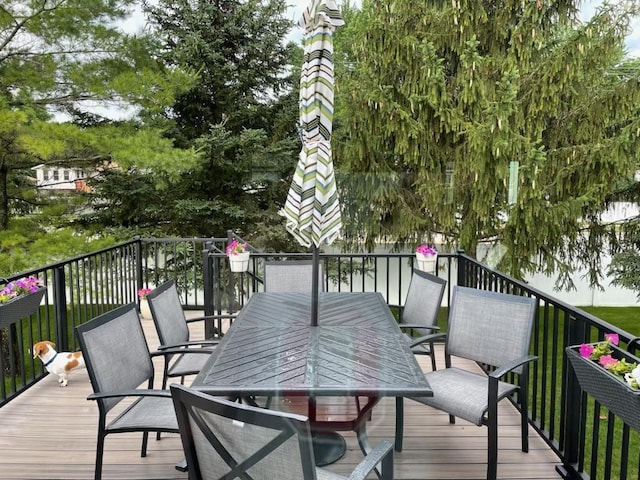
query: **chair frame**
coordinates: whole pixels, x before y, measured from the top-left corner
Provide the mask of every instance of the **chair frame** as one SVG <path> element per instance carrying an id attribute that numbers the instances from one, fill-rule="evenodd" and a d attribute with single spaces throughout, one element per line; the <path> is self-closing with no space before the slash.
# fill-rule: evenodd
<path id="1" fill-rule="evenodd" d="M 488 431 L 487 466 L 487 480 L 495 480 L 497 476 L 498 438 L 498 402 L 517 392 L 517 398 L 520 406 L 521 424 L 521 450 L 526 453 L 529 449 L 528 434 L 528 365 L 537 360 L 537 356 L 526 354 L 518 358 L 503 364 L 496 368 L 481 364 L 480 365 L 487 374 L 487 383 L 488 407 L 482 421 L 483 425 L 487 426 Z M 530 317 L 528 321 L 532 329 L 537 311 L 537 302 L 536 298 L 515 295 L 506 293 L 474 289 L 467 287 L 455 286 L 449 318 L 450 326 L 455 315 L 455 308 L 456 296 L 461 289 L 485 298 L 509 298 L 520 303 L 530 305 Z M 518 384 L 514 385 L 515 389 L 503 395 L 498 396 L 500 379 L 510 373 L 518 374 Z M 450 336 L 446 334 L 435 334 L 445 336 L 445 369 L 452 368 L 452 355 L 449 350 Z M 449 420 L 450 424 L 455 424 L 455 416 L 449 414 Z M 427 335 L 431 338 L 426 341 L 432 341 L 433 335 Z M 528 336 L 530 341 L 531 329 Z"/>
<path id="2" fill-rule="evenodd" d="M 433 274 L 421 270 L 413 269 L 412 279 L 405 301 L 405 306 L 401 307 L 400 321 L 398 325 L 402 331 L 407 330 L 412 331 L 418 329 L 437 331 L 440 327 L 437 326 L 437 319 L 442 303 L 447 283 L 447 281 Z M 427 325 L 414 323 L 403 323 L 404 309 L 409 298 L 414 275 L 440 286 L 440 290 L 434 302 L 438 307 L 431 318 L 426 318 Z M 422 336 L 414 338 L 410 346 L 413 353 L 417 355 L 428 355 L 431 360 L 432 369 L 436 371 L 436 361 L 434 349 L 434 341 L 445 337 L 442 335 L 431 336 Z M 429 345 L 428 348 L 424 347 L 425 343 Z"/>
<path id="3" fill-rule="evenodd" d="M 149 432 L 157 432 L 180 433 L 178 428 L 160 428 L 155 426 L 143 427 L 139 426 L 127 428 L 110 428 L 109 426 L 120 419 L 128 413 L 141 401 L 146 397 L 170 398 L 170 392 L 166 390 L 153 390 L 154 368 L 151 359 L 155 355 L 149 353 L 147 346 L 147 353 L 149 360 L 146 389 L 128 386 L 123 391 L 96 391 L 100 382 L 92 364 L 91 354 L 87 354 L 89 347 L 85 340 L 84 335 L 126 314 L 136 314 L 137 324 L 143 339 L 144 335 L 135 303 L 130 303 L 105 313 L 85 323 L 76 326 L 75 331 L 84 357 L 87 370 L 94 392 L 87 397 L 87 399 L 96 401 L 99 410 L 95 472 L 94 476 L 95 480 L 101 480 L 102 472 L 105 439 L 107 435 L 115 433 L 142 432 L 143 436 L 141 450 L 141 457 L 145 457 L 147 453 L 148 437 Z M 111 409 L 125 398 L 136 398 L 128 407 L 107 424 L 107 417 Z M 114 398 L 119 400 L 113 402 Z M 164 355 L 160 353 L 156 355 Z"/>
<path id="4" fill-rule="evenodd" d="M 267 410 L 233 402 L 173 383 L 170 387 L 180 428 L 180 434 L 187 463 L 190 480 L 200 480 L 201 473 L 189 418 L 193 418 L 207 439 L 232 470 L 222 478 L 251 478 L 245 473 L 248 469 L 270 454 L 291 437 L 297 437 L 301 458 L 301 466 L 304 480 L 316 480 L 316 474 L 311 431 L 309 419 L 303 416 L 279 411 Z M 239 422 L 255 425 L 280 432 L 276 437 L 239 464 L 217 439 L 214 434 L 202 420 L 192 414 L 194 408 L 201 410 Z M 364 480 L 380 463 L 382 468 L 379 478 L 383 480 L 391 480 L 393 476 L 393 442 L 386 440 L 373 449 L 349 476 L 349 480 Z"/>
<path id="5" fill-rule="evenodd" d="M 197 374 L 199 372 L 194 370 L 188 371 L 182 371 L 176 374 L 171 374 L 171 365 L 183 355 L 198 354 L 211 354 L 212 348 L 205 347 L 215 347 L 220 341 L 220 337 L 198 340 L 191 340 L 189 333 L 189 324 L 196 322 L 232 317 L 231 315 L 227 316 L 222 315 L 208 316 L 204 316 L 188 319 L 183 312 L 182 317 L 186 334 L 186 340 L 179 343 L 170 343 L 158 317 L 160 313 L 154 303 L 156 298 L 177 287 L 174 280 L 170 280 L 153 289 L 147 296 L 147 300 L 151 311 L 152 317 L 160 342 L 158 349 L 159 352 L 163 352 L 164 363 L 163 370 L 162 389 L 166 389 L 168 378 L 180 377 L 183 384 L 185 375 Z M 218 335 L 222 336 L 221 332 L 217 332 Z M 179 303 L 181 310 L 183 306 Z M 179 302 L 179 296 L 176 300 Z"/>

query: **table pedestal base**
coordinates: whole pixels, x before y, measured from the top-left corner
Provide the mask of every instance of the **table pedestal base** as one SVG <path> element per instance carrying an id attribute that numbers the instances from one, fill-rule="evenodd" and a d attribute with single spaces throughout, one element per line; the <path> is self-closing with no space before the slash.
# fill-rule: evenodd
<path id="1" fill-rule="evenodd" d="M 321 467 L 334 463 L 344 456 L 346 449 L 346 442 L 342 436 L 335 432 L 321 432 L 312 434 L 313 447 L 316 466 Z"/>

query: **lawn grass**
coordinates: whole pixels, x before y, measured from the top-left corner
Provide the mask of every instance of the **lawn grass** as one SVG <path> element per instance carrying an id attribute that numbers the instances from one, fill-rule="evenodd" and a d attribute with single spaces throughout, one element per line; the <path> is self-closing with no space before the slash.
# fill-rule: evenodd
<path id="1" fill-rule="evenodd" d="M 583 307 L 577 307 L 636 336 L 640 336 L 640 307 L 596 307 L 587 306 Z"/>

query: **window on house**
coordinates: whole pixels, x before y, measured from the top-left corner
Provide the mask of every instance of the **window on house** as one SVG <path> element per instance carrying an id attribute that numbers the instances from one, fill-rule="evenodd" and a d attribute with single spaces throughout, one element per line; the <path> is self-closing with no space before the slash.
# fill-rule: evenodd
<path id="1" fill-rule="evenodd" d="M 70 171 L 68 170 L 64 170 L 63 173 L 63 177 L 65 181 L 69 181 L 70 179 Z"/>
<path id="2" fill-rule="evenodd" d="M 58 181 L 60 179 L 59 172 L 58 170 L 52 170 L 53 174 L 53 180 Z"/>

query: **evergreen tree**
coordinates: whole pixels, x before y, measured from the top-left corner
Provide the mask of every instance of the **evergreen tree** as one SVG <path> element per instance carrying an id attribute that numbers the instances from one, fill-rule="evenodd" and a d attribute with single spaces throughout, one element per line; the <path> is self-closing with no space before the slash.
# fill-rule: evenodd
<path id="1" fill-rule="evenodd" d="M 588 265 L 593 283 L 598 282 L 599 254 L 606 244 L 607 232 L 598 219 L 608 197 L 637 168 L 640 127 L 640 91 L 637 65 L 625 61 L 623 48 L 630 21 L 638 12 L 637 2 L 606 3 L 587 24 L 576 20 L 577 1 L 463 0 L 422 2 L 406 0 L 364 0 L 361 8 L 344 30 L 349 56 L 337 83 L 342 128 L 336 134 L 336 159 L 343 171 L 349 238 L 362 238 L 370 244 L 384 236 L 411 243 L 441 237 L 473 255 L 480 241 L 499 243 L 506 253 L 498 267 L 518 277 L 530 271 L 558 272 L 562 281 L 576 262 Z"/>
<path id="2" fill-rule="evenodd" d="M 187 235 L 220 236 L 232 229 L 245 236 L 254 237 L 258 232 L 281 226 L 284 232 L 284 222 L 276 213 L 287 197 L 282 178 L 292 175 L 299 150 L 297 130 L 297 92 L 298 70 L 290 65 L 299 65 L 300 54 L 294 44 L 285 45 L 285 36 L 291 27 L 291 22 L 285 15 L 287 6 L 285 0 L 222 0 L 199 2 L 159 0 L 145 4 L 151 27 L 164 49 L 162 59 L 169 69 L 178 68 L 198 71 L 198 82 L 177 98 L 172 111 L 175 117 L 175 128 L 169 133 L 180 147 L 197 149 L 201 156 L 200 163 L 180 179 L 168 180 L 170 190 L 167 195 L 152 204 L 140 204 L 139 209 L 153 209 L 160 217 L 172 220 L 167 226 L 174 234 Z"/>
<path id="3" fill-rule="evenodd" d="M 116 27 L 117 22 L 125 18 L 133 4 L 134 0 L 49 0 L 21 2 L 10 0 L 0 4 L 0 230 L 6 229 L 12 208 L 18 213 L 31 211 L 33 206 L 43 202 L 34 195 L 31 168 L 39 164 L 50 164 L 90 168 L 112 162 L 125 169 L 134 164 L 162 169 L 174 175 L 196 159 L 194 152 L 175 150 L 171 141 L 163 137 L 162 131 L 167 127 L 162 115 L 173 100 L 175 93 L 188 88 L 194 76 L 181 69 L 166 70 L 153 56 L 157 46 L 151 36 L 126 34 Z M 89 114 L 90 108 L 100 103 L 121 108 L 132 107 L 138 111 L 138 122 L 110 122 L 96 115 Z M 64 124 L 55 120 L 67 120 Z"/>

